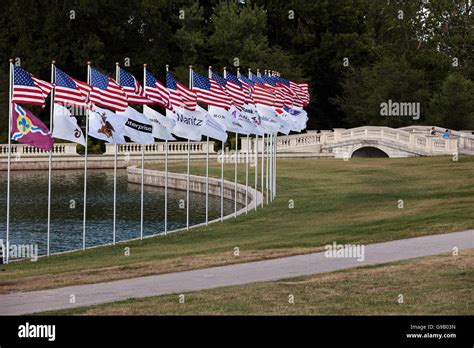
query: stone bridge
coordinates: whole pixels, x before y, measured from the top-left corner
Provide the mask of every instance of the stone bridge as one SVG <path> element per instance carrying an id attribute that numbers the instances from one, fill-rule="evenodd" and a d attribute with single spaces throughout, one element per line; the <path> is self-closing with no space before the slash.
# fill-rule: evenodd
<path id="1" fill-rule="evenodd" d="M 463 154 L 474 154 L 474 136 L 472 131 L 451 131 L 451 137 L 447 139 L 437 135 L 430 135 L 431 126 L 415 126 L 396 129 L 387 127 L 375 126 L 366 126 L 349 129 L 337 128 L 333 130 L 311 131 L 301 134 L 278 137 L 278 151 L 280 157 L 330 157 L 341 158 L 364 157 L 388 157 L 393 158 L 419 156 L 452 155 L 456 153 Z M 442 127 L 434 127 L 439 132 L 445 132 Z M 255 149 L 254 141 L 251 145 L 251 150 Z M 258 146 L 261 150 L 261 140 Z"/>

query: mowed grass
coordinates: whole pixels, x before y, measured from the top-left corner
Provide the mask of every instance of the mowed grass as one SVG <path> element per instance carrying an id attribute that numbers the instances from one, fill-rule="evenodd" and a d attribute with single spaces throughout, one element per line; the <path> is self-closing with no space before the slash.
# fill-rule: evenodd
<path id="1" fill-rule="evenodd" d="M 196 292 L 184 293 L 184 303 L 180 303 L 178 294 L 130 300 L 95 306 L 45 313 L 55 315 L 470 315 L 474 314 L 474 249 L 461 251 L 458 256 L 446 255 L 427 257 L 384 265 L 360 268 L 306 277 L 302 277 L 270 282 L 228 287 Z"/>
<path id="2" fill-rule="evenodd" d="M 319 251 L 328 243 L 371 243 L 431 234 L 464 230 L 474 227 L 474 157 L 461 157 L 456 163 L 449 157 L 433 157 L 431 158 L 326 160 L 278 160 L 278 198 L 268 206 L 227 221 L 183 232 L 94 249 L 42 258 L 37 262 L 16 262 L 0 267 L 0 293 L 59 287 L 69 285 L 90 283 L 177 271 Z M 205 170 L 203 163 L 191 163 L 192 174 L 203 174 Z M 170 164 L 170 171 L 185 171 L 185 164 Z M 233 164 L 226 164 L 226 178 L 233 180 Z M 212 163 L 211 175 L 220 176 L 220 164 Z M 239 164 L 239 181 L 245 178 L 245 165 Z M 240 248 L 240 257 L 234 257 L 234 247 Z M 124 247 L 130 247 L 130 256 L 125 256 Z M 250 175 L 253 184 L 253 168 Z M 150 167 L 162 168 L 161 164 Z"/>

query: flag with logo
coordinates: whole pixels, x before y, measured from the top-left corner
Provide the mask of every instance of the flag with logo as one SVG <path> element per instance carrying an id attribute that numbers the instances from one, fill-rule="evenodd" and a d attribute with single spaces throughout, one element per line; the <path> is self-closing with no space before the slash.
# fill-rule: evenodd
<path id="1" fill-rule="evenodd" d="M 110 143 L 121 144 L 125 144 L 124 133 L 124 127 L 126 119 L 123 117 L 117 115 L 113 112 L 107 109 L 103 109 L 96 106 L 94 110 L 89 110 L 89 130 L 88 134 L 94 138 L 106 141 Z"/>
<path id="2" fill-rule="evenodd" d="M 171 110 L 166 109 L 166 117 L 170 118 L 176 122 L 175 126 L 173 129 L 172 133 L 179 137 L 187 139 L 194 141 L 200 141 L 201 139 L 202 131 L 208 114 L 197 110 L 193 111 L 182 108 L 176 106 Z"/>
<path id="3" fill-rule="evenodd" d="M 176 123 L 175 121 L 171 119 L 166 117 L 157 111 L 145 105 L 143 109 L 143 113 L 153 126 L 153 137 L 164 140 L 176 140 L 171 133 Z"/>
<path id="4" fill-rule="evenodd" d="M 213 118 L 217 122 L 228 132 L 241 133 L 242 127 L 238 121 L 237 117 L 237 113 L 235 108 L 227 109 L 220 107 L 213 106 L 209 106 L 208 109 L 209 116 Z M 232 114 L 231 110 L 235 112 Z"/>
<path id="5" fill-rule="evenodd" d="M 54 138 L 62 139 L 74 142 L 85 146 L 85 139 L 83 133 L 81 129 L 77 124 L 77 120 L 71 113 L 68 108 L 67 108 L 62 105 L 54 103 L 53 124 L 53 130 L 52 134 Z"/>
<path id="6" fill-rule="evenodd" d="M 206 120 L 204 126 L 202 130 L 202 135 L 205 136 L 224 142 L 226 141 L 228 136 L 224 128 L 216 121 L 211 117 L 209 116 L 207 111 L 198 105 L 196 110 L 202 113 L 206 114 Z"/>
<path id="7" fill-rule="evenodd" d="M 153 127 L 148 118 L 130 106 L 123 112 L 116 112 L 117 116 L 125 118 L 124 131 L 124 135 L 131 139 L 131 141 L 140 144 L 154 144 Z"/>
<path id="8" fill-rule="evenodd" d="M 280 124 L 277 120 L 275 116 L 275 110 L 271 107 L 259 104 L 257 104 L 256 107 L 258 113 L 260 117 L 261 122 L 261 126 L 265 133 L 272 134 L 277 133 L 280 129 Z"/>
<path id="9" fill-rule="evenodd" d="M 52 149 L 54 142 L 49 130 L 43 122 L 29 111 L 16 103 L 12 103 L 12 120 L 11 139 L 18 142 L 30 145 L 48 151 Z"/>

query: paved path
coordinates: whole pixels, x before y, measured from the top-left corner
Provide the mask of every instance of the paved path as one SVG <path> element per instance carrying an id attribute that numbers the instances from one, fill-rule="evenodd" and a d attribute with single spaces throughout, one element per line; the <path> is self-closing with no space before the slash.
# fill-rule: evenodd
<path id="1" fill-rule="evenodd" d="M 327 258 L 324 252 L 253 262 L 190 271 L 127 279 L 104 283 L 73 286 L 48 290 L 0 295 L 0 315 L 17 315 L 92 305 L 134 298 L 140 298 L 167 294 L 178 293 L 236 285 L 275 280 L 322 273 L 368 265 L 372 265 L 450 252 L 455 246 L 460 250 L 474 248 L 474 230 L 420 237 L 374 244 L 365 245 L 365 261 L 360 262 L 353 258 Z M 76 303 L 69 303 L 71 293 L 75 295 Z"/>

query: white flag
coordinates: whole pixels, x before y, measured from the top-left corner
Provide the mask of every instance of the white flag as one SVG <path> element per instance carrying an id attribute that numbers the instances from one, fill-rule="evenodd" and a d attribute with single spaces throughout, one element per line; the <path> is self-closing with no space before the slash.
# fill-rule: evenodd
<path id="1" fill-rule="evenodd" d="M 255 134 L 259 135 L 263 134 L 263 130 L 261 129 L 259 125 L 261 121 L 255 109 L 255 106 L 251 104 L 244 104 L 243 109 L 239 114 L 238 117 L 239 122 L 247 132 L 247 134 Z"/>
<path id="2" fill-rule="evenodd" d="M 275 112 L 273 108 L 257 104 L 256 106 L 258 114 L 260 115 L 261 123 L 261 127 L 263 128 L 264 132 L 269 134 L 273 134 L 278 132 L 280 128 L 280 122 L 279 124 L 274 116 Z"/>
<path id="3" fill-rule="evenodd" d="M 238 111 L 233 105 L 230 110 L 225 109 L 220 107 L 209 106 L 209 113 L 212 118 L 222 126 L 225 127 L 226 131 L 237 133 L 243 133 L 242 127 L 238 121 L 237 112 Z"/>
<path id="4" fill-rule="evenodd" d="M 153 127 L 149 120 L 141 113 L 137 111 L 131 107 L 127 107 L 127 109 L 123 112 L 117 112 L 117 115 L 122 117 L 125 119 L 124 130 L 124 135 L 130 138 L 133 142 L 141 144 L 154 144 Z"/>
<path id="5" fill-rule="evenodd" d="M 284 110 L 288 113 L 290 117 L 293 121 L 294 128 L 292 130 L 300 132 L 301 131 L 305 129 L 306 129 L 307 120 L 308 122 L 307 112 L 301 108 L 285 108 Z"/>
<path id="6" fill-rule="evenodd" d="M 198 105 L 197 108 L 198 111 L 202 112 L 207 114 L 205 124 L 202 130 L 202 135 L 205 136 L 224 142 L 227 140 L 227 136 L 228 136 L 224 128 L 217 122 L 213 118 L 208 115 L 207 111 Z"/>
<path id="7" fill-rule="evenodd" d="M 117 115 L 112 111 L 95 106 L 95 111 L 89 111 L 89 135 L 95 138 L 107 141 L 108 142 L 118 144 L 125 144 L 124 133 L 124 129 L 125 119 L 122 117 Z"/>
<path id="8" fill-rule="evenodd" d="M 174 127 L 176 122 L 173 120 L 152 109 L 145 104 L 143 108 L 143 113 L 153 125 L 153 137 L 164 140 L 177 140 L 172 136 L 171 132 Z"/>
<path id="9" fill-rule="evenodd" d="M 81 129 L 77 124 L 77 120 L 66 107 L 56 103 L 54 104 L 53 125 L 53 129 L 52 136 L 55 138 L 67 140 L 80 144 L 85 146 L 85 139 Z"/>
<path id="10" fill-rule="evenodd" d="M 173 110 L 166 110 L 166 116 L 172 119 L 176 122 L 175 126 L 173 129 L 172 133 L 179 137 L 180 137 L 194 141 L 200 141 L 203 127 L 205 123 L 207 117 L 206 113 L 202 113 L 201 111 L 190 111 L 183 108 L 177 107 L 173 107 Z"/>

